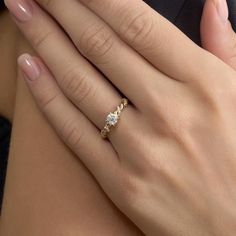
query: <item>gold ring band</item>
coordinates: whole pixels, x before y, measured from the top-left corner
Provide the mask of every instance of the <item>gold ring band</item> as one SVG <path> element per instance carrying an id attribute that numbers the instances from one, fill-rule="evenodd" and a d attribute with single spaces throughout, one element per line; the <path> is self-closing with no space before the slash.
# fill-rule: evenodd
<path id="1" fill-rule="evenodd" d="M 101 131 L 101 134 L 102 138 L 106 139 L 111 130 L 111 127 L 115 127 L 117 124 L 120 118 L 121 114 L 124 109 L 124 108 L 128 106 L 128 99 L 124 98 L 121 101 L 121 103 L 114 112 L 109 113 L 105 121 L 106 122 L 104 127 Z"/>

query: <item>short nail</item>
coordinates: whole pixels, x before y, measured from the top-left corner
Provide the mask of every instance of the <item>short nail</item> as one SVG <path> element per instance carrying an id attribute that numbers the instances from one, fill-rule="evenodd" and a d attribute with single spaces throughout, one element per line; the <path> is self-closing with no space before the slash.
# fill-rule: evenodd
<path id="1" fill-rule="evenodd" d="M 12 14 L 13 14 L 16 19 L 23 22 L 28 21 L 32 16 L 32 10 L 30 5 L 28 1 L 27 3 L 28 0 L 5 0 L 5 4 L 11 13 Z"/>
<path id="2" fill-rule="evenodd" d="M 26 77 L 29 81 L 34 81 L 40 77 L 40 68 L 35 60 L 28 54 L 23 54 L 25 55 L 21 55 L 18 59 L 18 63 L 20 67 L 23 71 Z"/>
<path id="3" fill-rule="evenodd" d="M 229 12 L 227 2 L 226 0 L 214 0 L 216 5 L 216 6 L 219 16 L 224 24 L 226 24 L 228 20 L 229 14 Z"/>

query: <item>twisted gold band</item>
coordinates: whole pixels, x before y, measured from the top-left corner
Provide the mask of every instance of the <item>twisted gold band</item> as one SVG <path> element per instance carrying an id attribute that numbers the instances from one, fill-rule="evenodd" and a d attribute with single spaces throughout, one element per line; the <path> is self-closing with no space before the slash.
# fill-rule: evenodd
<path id="1" fill-rule="evenodd" d="M 121 114 L 124 109 L 124 108 L 128 106 L 128 100 L 125 98 L 124 97 L 121 101 L 121 103 L 114 112 L 109 113 L 105 121 L 106 122 L 104 127 L 101 131 L 101 134 L 102 138 L 106 139 L 111 130 L 111 127 L 115 127 L 117 124 L 120 118 Z"/>

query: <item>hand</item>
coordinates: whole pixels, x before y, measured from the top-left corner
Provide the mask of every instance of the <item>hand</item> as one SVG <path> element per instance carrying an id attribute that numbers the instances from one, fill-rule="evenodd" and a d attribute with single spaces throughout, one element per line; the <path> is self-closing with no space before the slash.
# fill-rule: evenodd
<path id="1" fill-rule="evenodd" d="M 34 2 L 30 2 L 29 12 L 17 12 L 13 1 L 8 0 L 7 4 L 19 19 L 17 23 L 49 67 L 50 73 L 40 60 L 26 56 L 21 57 L 19 63 L 26 74 L 28 84 L 40 107 L 59 134 L 90 170 L 112 201 L 148 235 L 235 235 L 236 206 L 235 175 L 236 168 L 235 151 L 236 147 L 235 126 L 235 71 L 220 60 L 197 46 L 167 21 L 141 1 L 105 0 L 103 6 L 96 1 L 83 1 L 84 6 L 78 1 L 39 1 L 57 20 L 66 31 L 81 54 L 99 69 L 102 73 L 98 72 L 91 64 L 75 51 L 73 45 L 51 18 L 38 7 Z M 120 91 L 132 102 L 124 111 L 118 124 L 109 137 L 110 143 L 101 139 L 98 129 L 103 129 L 105 116 L 121 102 Z M 77 19 L 77 26 L 73 23 Z M 102 10 L 107 5 L 106 11 Z M 61 14 L 62 8 L 65 13 Z M 109 81 L 104 78 L 103 73 Z"/>

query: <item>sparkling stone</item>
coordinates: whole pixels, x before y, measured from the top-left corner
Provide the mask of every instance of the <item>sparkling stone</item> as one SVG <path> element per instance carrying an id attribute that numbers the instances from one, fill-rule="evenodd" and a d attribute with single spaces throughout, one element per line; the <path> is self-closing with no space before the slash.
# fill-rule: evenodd
<path id="1" fill-rule="evenodd" d="M 114 126 L 118 121 L 118 115 L 113 113 L 111 113 L 107 116 L 106 121 L 109 125 Z"/>

